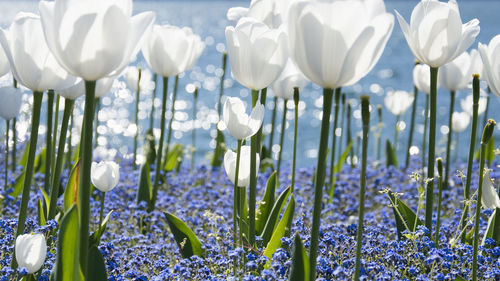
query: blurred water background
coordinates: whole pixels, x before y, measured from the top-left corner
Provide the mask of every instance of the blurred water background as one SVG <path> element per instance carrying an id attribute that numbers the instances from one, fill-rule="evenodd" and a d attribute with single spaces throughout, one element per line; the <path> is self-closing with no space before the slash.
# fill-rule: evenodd
<path id="1" fill-rule="evenodd" d="M 199 34 L 207 46 L 193 70 L 181 75 L 174 123 L 173 142 L 180 142 L 190 146 L 192 127 L 197 128 L 196 160 L 198 164 L 207 163 L 205 155 L 215 147 L 214 137 L 216 133 L 218 91 L 221 73 L 222 53 L 225 49 L 224 27 L 235 23 L 228 22 L 225 17 L 227 9 L 234 6 L 248 6 L 249 1 L 178 1 L 134 1 L 134 13 L 150 10 L 155 11 L 157 16 L 156 23 L 192 27 L 195 33 Z M 372 106 L 383 103 L 384 93 L 393 90 L 413 91 L 412 72 L 414 60 L 396 20 L 392 35 L 380 60 L 371 73 L 355 85 L 343 89 L 353 106 L 352 117 L 352 130 L 354 140 L 361 129 L 359 94 L 370 94 Z M 111 92 L 101 99 L 102 107 L 99 116 L 99 136 L 96 154 L 104 158 L 131 157 L 134 131 L 134 110 L 135 94 L 128 90 L 122 77 L 114 86 Z M 299 106 L 298 153 L 299 166 L 316 164 L 322 103 L 322 89 L 311 83 L 301 94 L 301 102 Z M 458 1 L 463 23 L 477 17 L 480 21 L 481 31 L 473 48 L 477 48 L 477 42 L 488 43 L 492 37 L 500 32 L 500 3 L 496 1 L 471 1 Z M 439 88 L 438 99 L 437 154 L 444 156 L 448 130 L 449 92 Z M 0 27 L 7 28 L 17 12 L 37 12 L 38 1 L 0 1 Z M 152 94 L 147 92 L 140 97 L 139 128 L 141 145 L 144 131 L 148 128 Z M 287 127 L 283 157 L 285 161 L 291 161 L 293 138 L 293 102 L 290 102 L 287 117 Z M 225 84 L 225 96 L 238 96 L 250 103 L 250 92 L 227 74 Z M 426 94 L 418 93 L 417 125 L 413 143 L 418 146 L 422 144 L 424 100 Z M 386 1 L 387 11 L 398 10 L 408 21 L 412 10 L 418 1 Z M 402 161 L 407 144 L 411 111 L 411 107 L 401 119 L 404 128 L 399 137 L 398 154 Z M 393 140 L 396 118 L 384 108 L 383 117 L 384 126 L 382 138 Z M 29 128 L 29 107 L 26 103 L 18 123 L 18 135 L 22 141 Z M 464 161 L 467 157 L 470 126 L 459 138 L 457 156 Z M 274 106 L 272 92 L 268 91 L 264 133 L 270 132 L 271 113 Z M 500 120 L 500 99 L 492 94 L 488 117 Z M 283 103 L 279 101 L 273 151 L 279 151 L 279 137 Z M 161 86 L 159 82 L 155 101 L 155 127 L 159 126 Z M 193 123 L 193 91 L 195 86 L 199 87 L 198 113 Z M 75 111 L 76 123 L 80 122 L 83 109 L 83 99 L 79 98 Z M 462 111 L 460 101 L 472 92 L 465 90 L 457 93 L 456 111 Z M 230 148 L 236 148 L 236 141 L 227 133 L 226 140 Z M 140 54 L 133 65 L 148 68 Z M 375 156 L 374 137 L 370 135 L 370 156 Z M 372 110 L 371 127 L 377 124 L 376 110 Z M 45 133 L 44 120 L 45 106 L 43 107 L 41 134 Z M 11 77 L 2 77 L 0 84 L 11 83 Z M 26 91 L 25 100 L 31 103 L 31 94 Z M 1 122 L 1 132 L 5 131 L 5 122 Z M 172 92 L 173 78 L 169 84 L 169 92 Z M 73 133 L 78 134 L 78 127 L 73 127 Z M 482 130 L 482 115 L 478 129 Z M 159 136 L 159 128 L 154 133 Z M 500 134 L 497 130 L 497 142 Z M 263 144 L 268 144 L 267 138 Z"/>

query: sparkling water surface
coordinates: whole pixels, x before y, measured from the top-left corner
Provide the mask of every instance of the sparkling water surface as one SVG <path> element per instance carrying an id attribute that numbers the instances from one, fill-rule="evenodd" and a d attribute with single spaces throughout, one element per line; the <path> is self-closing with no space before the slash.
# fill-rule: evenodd
<path id="1" fill-rule="evenodd" d="M 194 32 L 200 35 L 206 44 L 206 48 L 194 68 L 180 76 L 178 97 L 173 125 L 173 141 L 190 145 L 193 126 L 197 129 L 196 155 L 197 163 L 208 163 L 206 155 L 216 145 L 212 138 L 216 135 L 217 111 L 217 102 L 220 84 L 222 53 L 225 49 L 224 27 L 235 23 L 228 22 L 225 17 L 227 9 L 234 6 L 248 6 L 249 1 L 229 1 L 134 1 L 134 13 L 151 10 L 156 12 L 157 18 L 156 23 L 192 27 Z M 382 104 L 385 93 L 394 89 L 412 91 L 412 69 L 414 60 L 396 20 L 394 29 L 383 55 L 373 70 L 357 84 L 343 89 L 352 105 L 352 132 L 354 141 L 361 129 L 359 98 L 360 94 L 370 94 L 373 109 L 376 104 Z M 102 104 L 99 119 L 96 155 L 102 158 L 131 157 L 133 138 L 136 128 L 134 122 L 135 94 L 128 90 L 125 81 L 121 78 L 115 82 L 111 92 L 101 99 Z M 301 94 L 301 101 L 299 105 L 298 152 L 298 166 L 315 165 L 320 131 L 322 100 L 322 89 L 311 83 Z M 480 42 L 487 44 L 492 37 L 500 33 L 500 4 L 496 1 L 458 1 L 463 23 L 477 17 L 480 21 L 481 31 L 473 48 Z M 438 96 L 437 155 L 444 156 L 448 130 L 449 92 L 439 88 Z M 37 1 L 0 1 L 0 27 L 7 28 L 17 12 L 37 12 Z M 141 144 L 144 131 L 149 127 L 149 118 L 152 101 L 152 92 L 141 94 L 139 106 L 139 132 Z M 285 161 L 291 161 L 293 140 L 293 102 L 289 100 L 283 157 Z M 228 71 L 225 83 L 225 96 L 237 96 L 250 103 L 250 92 L 233 79 Z M 18 124 L 18 135 L 23 139 L 29 128 L 31 94 L 26 90 L 24 106 Z M 422 144 L 424 100 L 426 95 L 419 93 L 417 100 L 417 124 L 413 144 L 418 146 Z M 391 12 L 396 9 L 408 20 L 417 1 L 386 1 L 387 10 Z M 406 149 L 411 108 L 401 117 L 403 130 L 399 135 L 398 153 L 402 159 Z M 383 117 L 384 126 L 382 138 L 393 140 L 396 118 L 384 108 Z M 463 159 L 467 159 L 470 125 L 467 130 L 459 136 L 457 155 Z M 272 156 L 277 157 L 283 102 L 279 100 Z M 500 121 L 500 98 L 491 94 L 488 117 Z M 269 133 L 273 105 L 272 91 L 268 91 L 267 106 L 264 132 Z M 83 99 L 79 98 L 75 110 L 75 124 L 73 134 L 78 135 L 83 111 Z M 161 84 L 159 80 L 155 101 L 155 126 L 159 127 Z M 193 93 L 195 86 L 199 87 L 198 112 L 193 123 Z M 462 111 L 459 101 L 470 94 L 470 90 L 458 91 L 455 111 Z M 226 140 L 230 148 L 236 148 L 236 141 L 226 132 Z M 148 68 L 141 54 L 132 64 Z M 374 135 L 370 134 L 370 156 L 375 156 Z M 371 126 L 375 127 L 377 120 L 376 111 L 372 109 Z M 7 76 L 0 78 L 0 84 L 12 83 L 12 78 Z M 45 133 L 43 107 L 40 134 Z M 174 79 L 169 80 L 169 93 L 171 93 Z M 482 131 L 482 115 L 477 129 Z M 159 129 L 154 129 L 155 134 L 159 137 Z M 73 145 L 79 140 L 74 136 Z M 3 121 L 1 131 L 6 129 Z M 267 137 L 263 144 L 268 144 Z M 343 133 L 338 129 L 338 135 Z"/>

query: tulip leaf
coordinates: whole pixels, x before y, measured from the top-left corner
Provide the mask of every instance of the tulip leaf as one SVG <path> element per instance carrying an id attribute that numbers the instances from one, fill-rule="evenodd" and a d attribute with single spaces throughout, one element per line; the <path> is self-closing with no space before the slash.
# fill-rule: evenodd
<path id="1" fill-rule="evenodd" d="M 80 154 L 79 156 L 80 152 L 80 146 L 81 142 L 78 142 L 77 147 L 76 145 L 75 149 L 72 154 L 71 159 L 71 163 L 75 163 L 79 160 Z"/>
<path id="2" fill-rule="evenodd" d="M 105 262 L 103 257 L 100 251 L 96 245 L 92 245 L 89 250 L 87 258 L 87 270 L 86 279 L 94 281 L 108 281 L 106 270 Z"/>
<path id="3" fill-rule="evenodd" d="M 290 193 L 291 187 L 287 187 L 280 195 L 277 200 L 276 200 L 269 216 L 262 232 L 263 245 L 267 245 L 275 229 L 278 222 L 279 215 L 286 202 L 288 198 Z"/>
<path id="4" fill-rule="evenodd" d="M 35 172 L 44 173 L 46 168 L 45 166 L 46 160 L 45 162 L 46 154 L 46 148 L 43 148 L 41 152 L 35 158 L 34 166 L 34 170 Z"/>
<path id="5" fill-rule="evenodd" d="M 293 218 L 294 213 L 295 205 L 294 195 L 292 193 L 290 200 L 284 213 L 278 225 L 275 229 L 264 251 L 264 255 L 271 260 L 274 253 L 281 245 L 281 240 L 285 235 L 288 226 Z"/>
<path id="6" fill-rule="evenodd" d="M 74 203 L 67 211 L 61 221 L 57 243 L 57 251 L 55 271 L 55 281 L 70 281 L 72 280 L 77 281 L 81 280 L 81 272 L 79 264 L 79 228 L 78 213 L 76 205 Z"/>
<path id="7" fill-rule="evenodd" d="M 150 163 L 154 163 L 156 156 L 155 138 L 152 129 L 148 129 L 146 132 L 145 138 L 144 153 L 146 157 L 147 162 Z"/>
<path id="8" fill-rule="evenodd" d="M 94 245 L 98 246 L 100 242 L 101 238 L 105 231 L 111 215 L 113 212 L 114 211 L 110 211 L 103 220 L 100 226 L 97 230 L 97 231 L 91 234 L 90 241 L 91 241 L 90 245 Z"/>
<path id="9" fill-rule="evenodd" d="M 484 245 L 486 238 L 491 238 L 496 241 L 496 245 L 500 247 L 500 218 L 498 214 L 500 213 L 500 208 L 497 207 L 493 212 L 490 217 L 488 221 L 488 226 L 482 241 L 483 246 Z"/>
<path id="10" fill-rule="evenodd" d="M 341 155 L 334 167 L 333 172 L 335 174 L 339 173 L 340 172 L 342 168 L 344 163 L 345 163 L 351 149 L 353 143 L 351 140 L 347 146 L 343 153 Z M 334 176 L 332 182 L 331 184 L 330 182 L 329 197 L 329 203 L 331 203 L 333 199 L 335 187 L 336 177 Z"/>
<path id="11" fill-rule="evenodd" d="M 195 234 L 182 220 L 175 216 L 165 211 L 165 216 L 170 229 L 179 247 L 181 254 L 183 258 L 188 258 L 194 255 L 201 257 L 203 253 L 202 244 Z"/>
<path id="12" fill-rule="evenodd" d="M 168 153 L 167 160 L 163 167 L 166 172 L 171 171 L 179 167 L 181 162 L 182 162 L 184 145 L 180 144 L 175 144 Z"/>
<path id="13" fill-rule="evenodd" d="M 138 205 L 141 201 L 145 201 L 148 205 L 151 203 L 152 197 L 151 176 L 150 178 L 150 166 L 148 161 L 146 159 L 146 162 L 141 165 L 140 172 L 139 185 L 138 190 L 136 196 L 136 201 Z"/>
<path id="14" fill-rule="evenodd" d="M 468 280 L 463 277 L 459 275 L 457 275 L 454 280 L 455 281 L 466 281 Z"/>
<path id="15" fill-rule="evenodd" d="M 78 207 L 79 182 L 80 164 L 80 163 L 81 162 L 77 161 L 72 170 L 68 179 L 68 180 L 64 194 L 64 210 L 67 211 L 73 204 L 77 204 Z"/>
<path id="16" fill-rule="evenodd" d="M 294 241 L 294 246 L 292 256 L 292 261 L 289 280 L 292 281 L 309 281 L 309 262 L 307 254 L 300 237 L 298 233 L 296 233 Z"/>
<path id="17" fill-rule="evenodd" d="M 43 204 L 40 198 L 38 198 L 37 211 L 38 219 L 38 223 L 40 226 L 44 226 L 46 223 L 46 217 Z"/>
<path id="18" fill-rule="evenodd" d="M 15 198 L 20 194 L 22 193 L 25 177 L 25 171 L 23 170 L 17 177 L 15 181 L 15 183 L 13 187 L 13 191 L 10 194 L 11 196 Z"/>
<path id="19" fill-rule="evenodd" d="M 387 140 L 386 143 L 386 165 L 387 167 L 392 166 L 397 167 L 398 165 L 397 155 L 396 154 L 394 149 L 389 140 Z"/>
<path id="20" fill-rule="evenodd" d="M 271 212 L 271 209 L 274 204 L 276 184 L 276 171 L 269 176 L 267 183 L 264 196 L 260 203 L 256 212 L 256 217 L 255 228 L 257 235 L 261 235 L 264 228 L 266 222 Z"/>
<path id="21" fill-rule="evenodd" d="M 18 166 L 20 166 L 25 167 L 27 162 L 29 150 L 29 141 L 26 145 L 25 149 L 21 157 L 18 162 Z"/>
<path id="22" fill-rule="evenodd" d="M 416 229 L 416 227 L 424 224 L 422 222 L 411 209 L 405 203 L 395 196 L 393 192 L 389 191 L 387 193 L 392 206 L 396 222 L 398 238 L 400 241 L 404 237 L 403 233 L 406 229 L 410 232 L 414 232 Z"/>

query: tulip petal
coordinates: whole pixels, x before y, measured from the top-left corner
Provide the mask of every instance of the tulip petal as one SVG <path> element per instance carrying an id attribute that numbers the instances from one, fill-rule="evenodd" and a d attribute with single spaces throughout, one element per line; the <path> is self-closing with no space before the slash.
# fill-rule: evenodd
<path id="1" fill-rule="evenodd" d="M 249 132 L 249 138 L 258 132 L 262 124 L 264 117 L 265 112 L 265 108 L 263 104 L 258 103 L 253 109 L 250 116 L 248 124 Z"/>

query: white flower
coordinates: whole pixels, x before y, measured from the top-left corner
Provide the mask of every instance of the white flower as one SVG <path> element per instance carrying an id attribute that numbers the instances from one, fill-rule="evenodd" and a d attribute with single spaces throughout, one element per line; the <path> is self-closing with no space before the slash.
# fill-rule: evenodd
<path id="1" fill-rule="evenodd" d="M 241 151 L 239 164 L 238 181 L 237 185 L 241 187 L 248 186 L 250 181 L 250 172 L 251 154 L 251 150 L 250 146 L 242 146 Z M 237 157 L 237 153 L 233 152 L 232 150 L 228 149 L 224 156 L 224 167 L 227 174 L 230 179 L 234 185 L 235 180 L 236 162 Z M 260 158 L 258 152 L 256 155 L 256 168 L 257 172 L 260 164 Z"/>
<path id="2" fill-rule="evenodd" d="M 272 85 L 272 89 L 275 95 L 286 100 L 293 99 L 294 92 L 294 88 L 297 87 L 301 90 L 308 84 L 308 80 L 296 66 L 291 59 L 289 59 L 283 71 L 280 75 Z"/>
<path id="3" fill-rule="evenodd" d="M 26 268 L 29 274 L 37 272 L 41 267 L 46 259 L 47 249 L 45 238 L 43 234 L 24 234 L 20 235 L 16 238 L 15 249 L 15 254 L 16 260 L 20 268 Z"/>
<path id="4" fill-rule="evenodd" d="M 473 113 L 473 95 L 471 94 L 465 98 L 460 101 L 461 109 L 472 117 Z M 486 110 L 487 102 L 486 94 L 481 88 L 481 95 L 479 99 L 478 106 L 478 116 L 482 114 Z"/>
<path id="5" fill-rule="evenodd" d="M 452 130 L 457 133 L 460 133 L 464 131 L 468 126 L 470 122 L 470 116 L 468 113 L 464 112 L 453 112 L 452 117 Z"/>
<path id="6" fill-rule="evenodd" d="M 482 194 L 481 201 L 483 206 L 489 209 L 491 209 L 500 208 L 500 199 L 487 170 L 484 175 L 482 186 Z"/>
<path id="7" fill-rule="evenodd" d="M 11 86 L 5 86 L 0 88 L 0 116 L 6 120 L 10 120 L 14 118 L 19 114 L 22 103 L 22 98 L 23 94 L 21 90 L 14 88 Z"/>
<path id="8" fill-rule="evenodd" d="M 499 97 L 500 97 L 500 35 L 497 35 L 486 45 L 479 43 L 478 48 L 483 64 L 483 76 L 493 93 Z"/>
<path id="9" fill-rule="evenodd" d="M 414 96 L 411 94 L 405 91 L 389 91 L 384 99 L 384 103 L 388 110 L 393 114 L 397 116 L 398 116 L 404 113 L 412 104 L 414 100 Z"/>
<path id="10" fill-rule="evenodd" d="M 414 66 L 413 75 L 414 84 L 418 89 L 426 94 L 430 94 L 430 68 L 428 65 L 418 64 Z M 439 87 L 439 81 L 437 81 L 438 83 L 437 87 Z"/>
<path id="11" fill-rule="evenodd" d="M 136 91 L 137 93 L 138 79 L 138 68 L 134 66 L 128 66 L 124 71 L 124 77 L 128 87 L 135 93 Z M 152 80 L 152 76 L 151 72 L 147 69 L 141 69 L 141 73 L 140 84 L 139 86 L 142 93 L 151 91 L 154 87 L 154 83 Z"/>
<path id="12" fill-rule="evenodd" d="M 93 161 L 91 168 L 91 176 L 92 184 L 98 189 L 103 192 L 107 192 L 111 190 L 118 184 L 119 180 L 119 165 L 113 161 L 102 161 L 98 163 Z"/>
<path id="13" fill-rule="evenodd" d="M 223 120 L 229 131 L 232 136 L 239 140 L 245 139 L 250 137 L 257 133 L 261 126 L 264 118 L 264 113 L 265 109 L 263 105 L 258 102 L 251 112 L 250 116 L 246 114 L 245 106 L 243 102 L 240 98 L 234 97 L 228 97 L 224 103 L 223 116 Z"/>
<path id="14" fill-rule="evenodd" d="M 461 90 L 467 88 L 468 84 L 472 82 L 473 66 L 472 55 L 466 52 L 464 52 L 454 60 L 446 64 L 439 69 L 438 75 L 439 83 L 442 87 L 447 89 L 451 91 L 456 91 Z"/>

